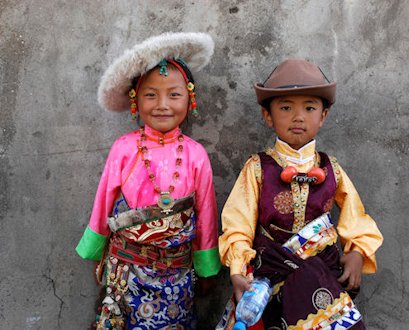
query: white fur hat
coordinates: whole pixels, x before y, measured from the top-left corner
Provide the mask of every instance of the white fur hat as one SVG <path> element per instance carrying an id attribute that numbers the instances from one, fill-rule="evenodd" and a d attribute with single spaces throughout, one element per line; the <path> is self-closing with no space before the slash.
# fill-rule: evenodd
<path id="1" fill-rule="evenodd" d="M 126 50 L 123 55 L 116 59 L 108 68 L 102 77 L 98 92 L 98 101 L 101 106 L 107 110 L 117 112 L 129 110 L 130 104 L 128 93 L 131 87 L 131 80 L 147 72 L 156 66 L 163 59 L 176 59 L 181 58 L 188 66 L 191 71 L 196 72 L 202 69 L 209 62 L 214 50 L 214 43 L 210 35 L 203 33 L 165 33 L 160 35 L 152 37 L 135 46 L 131 49 Z"/>

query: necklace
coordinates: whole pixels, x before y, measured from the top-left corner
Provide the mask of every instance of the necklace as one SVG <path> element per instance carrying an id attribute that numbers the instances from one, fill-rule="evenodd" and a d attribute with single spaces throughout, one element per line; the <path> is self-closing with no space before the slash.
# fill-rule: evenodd
<path id="1" fill-rule="evenodd" d="M 175 190 L 175 186 L 174 186 L 180 175 L 179 170 L 182 163 L 181 155 L 183 151 L 183 142 L 184 138 L 182 133 L 179 130 L 179 134 L 177 138 L 179 144 L 176 149 L 177 154 L 175 162 L 175 171 L 172 177 L 173 181 L 169 186 L 167 191 L 162 191 L 156 181 L 156 177 L 151 169 L 151 161 L 145 158 L 145 154 L 149 151 L 145 143 L 147 137 L 145 133 L 144 127 L 140 127 L 140 133 L 139 150 L 141 153 L 142 160 L 147 170 L 149 179 L 153 183 L 154 191 L 160 194 L 157 205 L 161 208 L 163 213 L 168 214 L 173 211 L 172 210 L 173 205 L 174 207 L 175 201 L 171 194 Z M 164 141 L 162 137 L 159 137 L 158 143 L 164 146 Z"/>
<path id="2" fill-rule="evenodd" d="M 320 184 L 325 181 L 326 175 L 323 169 L 319 168 L 319 162 L 320 158 L 318 153 L 315 151 L 314 162 L 314 167 L 304 175 L 299 175 L 298 171 L 295 167 L 287 165 L 287 161 L 281 157 L 275 149 L 268 148 L 267 154 L 270 154 L 283 169 L 280 175 L 281 180 L 287 183 L 291 183 L 293 181 L 300 183 L 305 183 Z"/>

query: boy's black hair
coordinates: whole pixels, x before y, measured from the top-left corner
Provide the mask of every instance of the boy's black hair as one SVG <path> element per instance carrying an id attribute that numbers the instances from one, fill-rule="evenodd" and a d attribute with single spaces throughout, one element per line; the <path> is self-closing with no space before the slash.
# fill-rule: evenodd
<path id="1" fill-rule="evenodd" d="M 271 111 L 270 107 L 271 103 L 274 98 L 275 97 L 273 97 L 264 101 L 262 107 L 266 109 L 270 114 L 271 112 Z M 321 97 L 319 98 L 321 99 L 323 106 L 323 110 L 325 109 L 329 109 L 330 105 L 330 104 L 328 100 Z"/>

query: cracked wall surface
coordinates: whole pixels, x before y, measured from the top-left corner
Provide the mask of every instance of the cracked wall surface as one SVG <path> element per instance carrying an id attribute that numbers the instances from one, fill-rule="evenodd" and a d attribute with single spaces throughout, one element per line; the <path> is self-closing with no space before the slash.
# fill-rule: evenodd
<path id="1" fill-rule="evenodd" d="M 409 2 L 402 0 L 381 1 L 294 0 L 276 1 L 217 0 L 163 1 L 92 1 L 0 0 L 0 252 L 0 329 L 87 329 L 92 322 L 98 290 L 93 278 L 93 263 L 79 258 L 73 251 L 87 224 L 95 192 L 107 153 L 115 138 L 137 127 L 128 114 L 117 115 L 105 112 L 97 105 L 96 93 L 100 77 L 110 62 L 124 50 L 150 36 L 167 31 L 198 31 L 211 33 L 216 45 L 213 61 L 200 73 L 195 75 L 201 119 L 189 119 L 184 131 L 205 146 L 212 162 L 219 209 L 223 205 L 245 160 L 253 153 L 272 143 L 275 135 L 262 122 L 252 85 L 265 80 L 275 65 L 287 57 L 303 57 L 318 63 L 329 78 L 338 82 L 337 101 L 318 137 L 318 148 L 336 156 L 356 186 L 369 214 L 374 217 L 386 239 L 378 254 L 379 271 L 376 275 L 365 276 L 361 293 L 356 302 L 364 315 L 368 329 L 406 329 L 409 316 L 408 288 L 409 284 L 407 206 L 409 187 L 407 178 L 409 154 L 409 99 L 408 32 Z M 197 297 L 198 329 L 213 329 L 230 294 L 228 271 L 224 268 L 210 297 Z"/>

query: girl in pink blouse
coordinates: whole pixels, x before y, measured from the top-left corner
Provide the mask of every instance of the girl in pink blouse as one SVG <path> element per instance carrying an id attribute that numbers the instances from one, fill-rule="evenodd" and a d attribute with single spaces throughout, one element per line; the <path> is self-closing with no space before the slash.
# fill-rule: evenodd
<path id="1" fill-rule="evenodd" d="M 79 255 L 83 258 L 101 261 L 97 269 L 97 277 L 106 287 L 106 295 L 96 322 L 97 329 L 157 329 L 169 326 L 190 329 L 192 325 L 193 281 L 194 273 L 201 278 L 217 275 L 220 267 L 217 245 L 217 211 L 209 158 L 203 146 L 183 134 L 179 127 L 190 112 L 197 113 L 193 77 L 190 70 L 199 70 L 208 63 L 215 47 L 210 36 L 202 33 L 169 33 L 148 39 L 127 51 L 108 68 L 103 77 L 99 89 L 99 102 L 105 108 L 112 111 L 122 111 L 130 108 L 133 116 L 139 115 L 144 126 L 117 139 L 111 149 L 99 185 L 89 223 L 76 249 Z"/>

